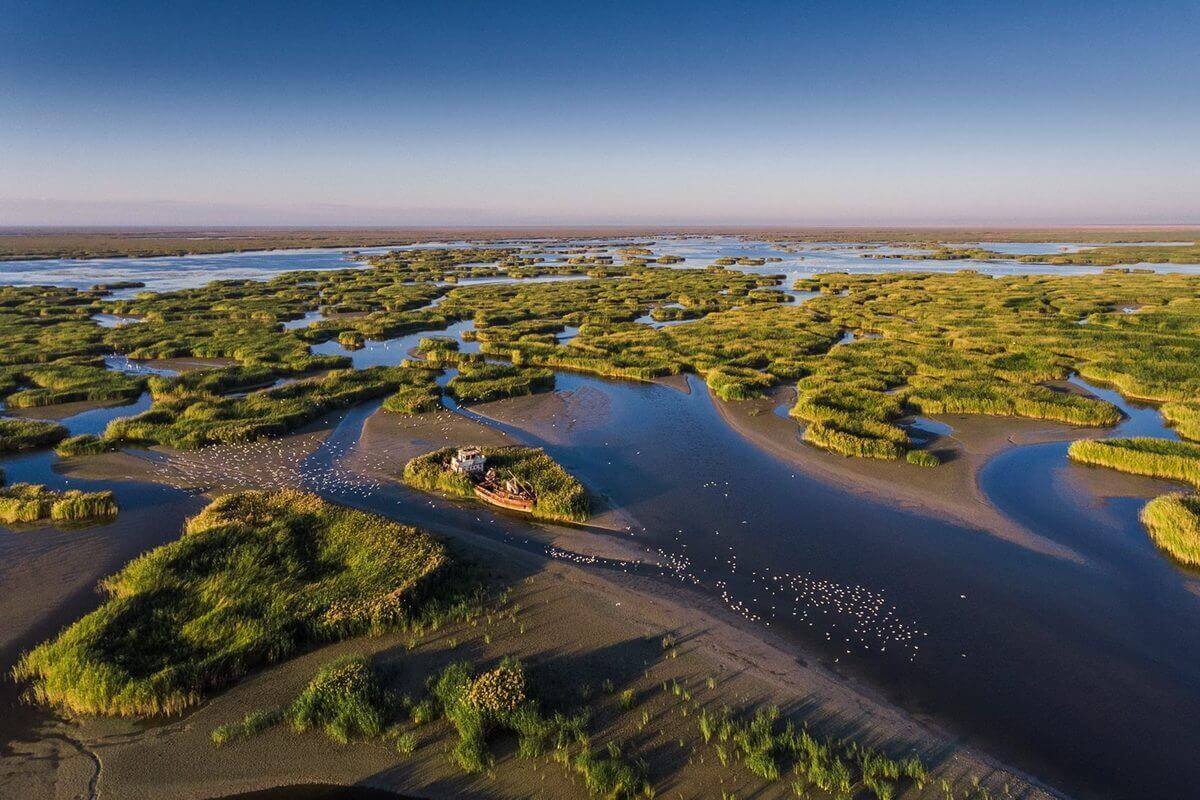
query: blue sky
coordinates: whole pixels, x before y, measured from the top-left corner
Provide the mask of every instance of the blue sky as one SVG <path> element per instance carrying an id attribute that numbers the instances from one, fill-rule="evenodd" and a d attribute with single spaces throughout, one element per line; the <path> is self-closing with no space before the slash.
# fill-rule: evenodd
<path id="1" fill-rule="evenodd" d="M 0 224 L 430 224 L 633 223 L 822 224 L 1200 222 L 1200 2 L 1068 2 L 592 3 L 87 3 L 0 1 Z"/>

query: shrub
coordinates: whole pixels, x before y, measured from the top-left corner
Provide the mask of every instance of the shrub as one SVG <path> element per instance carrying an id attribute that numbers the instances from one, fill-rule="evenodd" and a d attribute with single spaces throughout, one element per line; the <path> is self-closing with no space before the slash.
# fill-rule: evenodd
<path id="1" fill-rule="evenodd" d="M 379 685 L 368 661 L 361 657 L 349 657 L 324 665 L 286 711 L 286 717 L 293 729 L 299 733 L 315 728 L 323 729 L 329 737 L 344 745 L 354 739 L 374 738 L 382 734 L 386 720 L 384 693 Z"/>
<path id="2" fill-rule="evenodd" d="M 926 467 L 938 467 L 942 461 L 934 454 L 924 450 L 910 450 L 904 455 L 909 464 Z"/>

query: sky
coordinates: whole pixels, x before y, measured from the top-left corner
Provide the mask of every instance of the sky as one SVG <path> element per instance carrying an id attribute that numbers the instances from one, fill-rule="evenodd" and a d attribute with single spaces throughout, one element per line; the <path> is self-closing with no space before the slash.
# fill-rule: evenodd
<path id="1" fill-rule="evenodd" d="M 0 0 L 0 225 L 18 225 L 1055 224 L 1200 223 L 1200 1 L 968 2 L 525 2 L 99 2 Z"/>

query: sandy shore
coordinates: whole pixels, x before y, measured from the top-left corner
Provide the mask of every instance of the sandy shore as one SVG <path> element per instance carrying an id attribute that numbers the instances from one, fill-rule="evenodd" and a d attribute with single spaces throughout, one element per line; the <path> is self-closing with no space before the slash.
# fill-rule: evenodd
<path id="1" fill-rule="evenodd" d="M 669 582 L 560 561 L 451 524 L 432 528 L 472 560 L 487 566 L 495 583 L 513 587 L 510 605 L 484 625 L 450 627 L 416 640 L 396 635 L 357 639 L 329 646 L 256 673 L 180 719 L 147 723 L 113 720 L 45 721 L 35 742 L 15 742 L 0 760 L 3 784 L 28 797 L 88 797 L 94 782 L 101 796 L 128 798 L 206 798 L 300 782 L 372 786 L 420 797 L 557 797 L 586 795 L 565 770 L 549 761 L 518 761 L 509 743 L 497 742 L 494 775 L 467 777 L 447 763 L 443 750 L 454 738 L 443 722 L 417 729 L 418 751 L 407 759 L 378 743 L 339 747 L 317 733 L 298 736 L 278 728 L 250 741 L 216 750 L 207 738 L 211 729 L 258 707 L 289 700 L 324 661 L 344 653 L 369 653 L 397 669 L 401 690 L 418 695 L 426 675 L 453 659 L 469 658 L 482 664 L 509 653 L 520 656 L 552 695 L 591 699 L 600 709 L 592 727 L 596 744 L 618 738 L 651 755 L 651 777 L 662 797 L 710 797 L 719 790 L 755 797 L 793 796 L 786 782 L 766 786 L 741 768 L 722 768 L 699 737 L 694 716 L 682 716 L 677 698 L 662 690 L 663 681 L 679 680 L 704 705 L 741 707 L 769 701 L 825 733 L 854 736 L 867 744 L 917 750 L 933 765 L 936 783 L 942 778 L 965 785 L 973 775 L 998 792 L 1006 783 L 1016 797 L 1054 797 L 1037 784 L 963 745 L 928 721 L 914 719 L 763 630 L 751 628 L 717 602 Z M 319 446 L 327 431 L 317 430 L 272 443 L 247 462 L 210 463 L 208 452 L 173 455 L 169 470 L 159 459 L 120 453 L 71 460 L 64 469 L 79 476 L 152 479 L 180 486 L 187 474 L 199 488 L 222 466 L 226 489 L 249 484 L 266 474 L 287 480 L 285 465 Z M 402 418 L 379 411 L 367 421 L 360 444 L 343 462 L 350 468 L 390 477 L 413 455 L 453 443 L 507 444 L 513 436 L 449 412 Z M 603 392 L 581 391 L 502 401 L 475 410 L 497 419 L 524 420 L 544 433 L 553 415 L 567 408 L 570 425 L 598 424 L 606 414 Z M 530 535 L 579 553 L 619 559 L 638 549 L 612 533 L 531 524 Z M 616 693 L 630 688 L 638 699 L 633 711 L 624 712 L 601 686 L 611 679 Z M 669 653 L 659 642 L 669 633 L 680 643 Z"/>

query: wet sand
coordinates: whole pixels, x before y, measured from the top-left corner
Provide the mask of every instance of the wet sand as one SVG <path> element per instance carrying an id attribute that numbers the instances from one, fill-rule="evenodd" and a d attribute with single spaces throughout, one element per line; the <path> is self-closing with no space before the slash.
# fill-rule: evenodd
<path id="1" fill-rule="evenodd" d="M 616 692 L 631 687 L 640 700 L 632 712 L 619 714 L 608 697 L 594 725 L 594 743 L 620 737 L 652 755 L 652 777 L 663 796 L 708 797 L 718 788 L 745 796 L 792 796 L 785 781 L 765 789 L 743 769 L 718 768 L 712 751 L 699 742 L 694 718 L 679 715 L 676 699 L 660 690 L 663 681 L 684 680 L 697 699 L 713 706 L 773 702 L 824 732 L 855 736 L 872 744 L 917 748 L 934 766 L 936 779 L 965 780 L 974 774 L 998 792 L 1007 783 L 1017 797 L 1055 796 L 954 740 L 932 723 L 903 714 L 861 685 L 856 685 L 759 628 L 747 629 L 743 620 L 713 599 L 663 580 L 598 569 L 524 549 L 447 518 L 446 524 L 428 526 L 478 563 L 487 564 L 498 583 L 513 585 L 513 601 L 522 607 L 511 622 L 497 616 L 492 624 L 446 628 L 417 642 L 398 635 L 357 639 L 326 647 L 252 675 L 183 718 L 161 722 L 94 720 L 48 725 L 38 743 L 0 763 L 7 785 L 28 789 L 23 796 L 85 796 L 98 766 L 102 795 L 126 798 L 207 798 L 301 782 L 365 785 L 423 797 L 576 796 L 583 792 L 557 764 L 516 760 L 510 744 L 497 742 L 495 777 L 466 777 L 448 764 L 442 749 L 451 739 L 443 722 L 419 729 L 417 754 L 406 759 L 378 743 L 339 747 L 318 734 L 297 736 L 279 728 L 250 741 L 216 750 L 207 739 L 210 730 L 255 708 L 289 699 L 321 663 L 343 653 L 372 653 L 398 669 L 404 689 L 417 693 L 426 674 L 452 659 L 470 658 L 482 663 L 510 652 L 527 660 L 539 682 L 564 696 L 600 695 L 604 678 L 614 679 Z M 439 413 L 406 419 L 380 412 L 372 416 L 346 465 L 395 472 L 410 455 L 465 440 L 486 444 L 511 442 L 512 435 L 459 416 Z M 602 398 L 581 390 L 502 401 L 477 409 L 496 419 L 521 420 L 538 434 L 569 435 L 549 421 L 554 410 L 571 409 L 570 425 L 596 425 L 606 412 Z M 142 476 L 169 481 L 176 477 L 150 459 L 125 453 L 75 459 L 67 468 L 74 475 Z M 533 525 L 528 534 L 585 548 L 623 540 L 611 534 Z M 309 432 L 263 452 L 259 460 L 294 461 L 290 453 L 309 453 L 324 440 L 324 432 Z M 677 638 L 676 657 L 668 657 L 659 640 L 669 632 Z M 652 722 L 641 732 L 636 719 L 645 708 Z M 275 474 L 270 464 L 258 463 L 252 474 Z M 230 488 L 251 478 L 249 472 L 229 479 Z M 184 454 L 190 464 L 203 454 Z"/>

